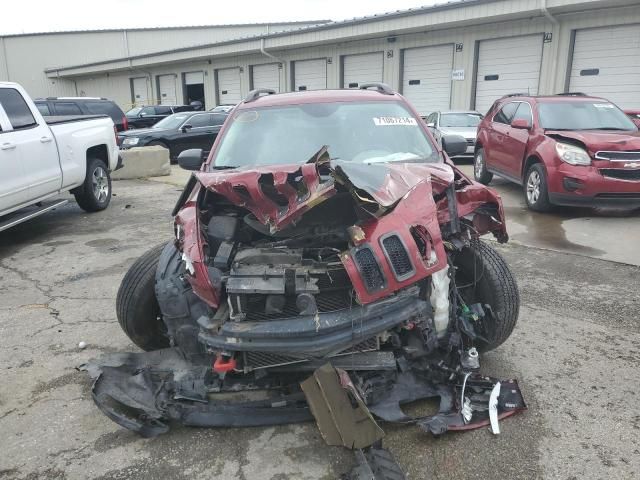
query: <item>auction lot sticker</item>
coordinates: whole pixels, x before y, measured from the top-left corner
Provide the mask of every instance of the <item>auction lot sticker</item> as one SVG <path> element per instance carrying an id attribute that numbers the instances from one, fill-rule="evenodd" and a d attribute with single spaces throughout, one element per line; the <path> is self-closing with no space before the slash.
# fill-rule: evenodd
<path id="1" fill-rule="evenodd" d="M 417 122 L 415 118 L 409 117 L 374 117 L 373 119 L 375 126 L 417 126 Z"/>

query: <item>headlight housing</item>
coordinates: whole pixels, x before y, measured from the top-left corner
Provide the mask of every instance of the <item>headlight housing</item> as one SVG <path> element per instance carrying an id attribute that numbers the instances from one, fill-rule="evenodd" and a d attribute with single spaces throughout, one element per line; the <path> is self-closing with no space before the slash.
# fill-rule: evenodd
<path id="1" fill-rule="evenodd" d="M 556 143 L 555 147 L 558 155 L 560 159 L 566 163 L 573 165 L 591 165 L 591 159 L 588 153 L 583 149 L 579 147 L 569 144 L 563 143 Z"/>
<path id="2" fill-rule="evenodd" d="M 123 140 L 122 144 L 128 146 L 134 146 L 138 144 L 140 140 L 140 138 L 136 137 L 127 137 Z"/>

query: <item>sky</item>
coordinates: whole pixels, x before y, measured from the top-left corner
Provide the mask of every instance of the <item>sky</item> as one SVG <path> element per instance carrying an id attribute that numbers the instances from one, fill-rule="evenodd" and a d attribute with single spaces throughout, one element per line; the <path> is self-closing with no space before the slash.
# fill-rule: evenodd
<path id="1" fill-rule="evenodd" d="M 202 25 L 234 23 L 252 23 L 330 19 L 339 20 L 440 3 L 445 0 L 241 0 L 237 1 L 223 0 L 99 0 L 1 0 L 3 5 L 0 17 L 0 35 L 9 34 L 74 30 L 170 26 Z"/>

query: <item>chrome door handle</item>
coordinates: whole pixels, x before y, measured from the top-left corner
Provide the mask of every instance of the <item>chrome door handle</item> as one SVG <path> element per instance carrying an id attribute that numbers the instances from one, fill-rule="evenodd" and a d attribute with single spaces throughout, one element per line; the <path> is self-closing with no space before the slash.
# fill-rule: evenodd
<path id="1" fill-rule="evenodd" d="M 10 143 L 6 142 L 8 143 L 3 143 L 0 147 L 0 149 L 5 150 L 11 150 L 16 148 L 16 145 L 11 143 Z"/>
<path id="2" fill-rule="evenodd" d="M 44 136 L 40 138 L 40 142 L 43 143 L 47 143 L 52 141 L 52 137 L 51 137 Z"/>

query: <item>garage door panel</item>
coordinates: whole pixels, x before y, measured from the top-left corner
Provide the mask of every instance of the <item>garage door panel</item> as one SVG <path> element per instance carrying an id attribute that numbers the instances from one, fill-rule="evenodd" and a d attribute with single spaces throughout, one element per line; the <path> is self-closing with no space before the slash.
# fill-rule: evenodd
<path id="1" fill-rule="evenodd" d="M 538 92 L 543 43 L 541 35 L 527 35 L 525 36 L 486 40 L 481 41 L 479 45 L 475 105 L 476 109 L 481 112 L 486 112 L 495 100 L 508 93 L 527 93 L 535 96 Z"/>
<path id="2" fill-rule="evenodd" d="M 218 99 L 220 104 L 238 104 L 241 100 L 241 77 L 239 68 L 230 68 L 224 69 L 217 70 L 218 90 Z"/>
<path id="3" fill-rule="evenodd" d="M 163 105 L 177 105 L 176 84 L 176 76 L 172 74 L 167 75 L 162 75 L 158 76 L 159 88 L 159 103 Z"/>
<path id="4" fill-rule="evenodd" d="M 327 63 L 326 59 L 317 59 L 313 60 L 303 60 L 294 62 L 294 91 L 307 90 L 319 90 L 327 88 Z"/>
<path id="5" fill-rule="evenodd" d="M 185 84 L 188 85 L 199 84 L 203 84 L 204 82 L 204 73 L 202 72 L 187 72 L 189 73 L 185 73 Z"/>
<path id="6" fill-rule="evenodd" d="M 343 84 L 345 88 L 356 88 L 364 83 L 373 82 L 382 82 L 383 78 L 383 56 L 382 52 L 354 55 L 347 55 L 343 57 Z"/>
<path id="7" fill-rule="evenodd" d="M 134 78 L 132 82 L 133 87 L 134 106 L 144 106 L 149 104 L 148 99 L 148 82 L 147 78 Z"/>
<path id="8" fill-rule="evenodd" d="M 270 64 L 258 65 L 252 66 L 252 88 L 255 89 L 263 88 L 276 90 L 275 91 L 280 93 L 280 72 L 279 65 L 275 63 Z"/>
<path id="9" fill-rule="evenodd" d="M 420 114 L 425 115 L 437 110 L 446 110 L 450 108 L 451 86 L 451 74 L 453 66 L 453 44 L 439 46 L 412 48 L 403 51 L 402 93 L 417 110 Z"/>
<path id="10" fill-rule="evenodd" d="M 581 91 L 591 95 L 604 97 L 615 103 L 622 108 L 627 108 L 631 109 L 640 108 L 640 25 L 628 25 L 594 29 L 578 30 L 575 35 L 575 39 L 571 69 L 569 80 L 569 91 Z"/>

